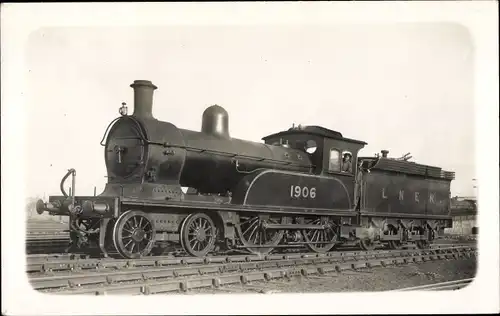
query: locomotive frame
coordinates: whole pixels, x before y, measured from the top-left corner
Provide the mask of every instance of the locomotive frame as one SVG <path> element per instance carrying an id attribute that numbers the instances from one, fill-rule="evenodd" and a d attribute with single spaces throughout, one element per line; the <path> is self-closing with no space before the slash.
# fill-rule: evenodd
<path id="1" fill-rule="evenodd" d="M 229 137 L 227 112 L 220 106 L 211 106 L 203 113 L 202 133 L 179 129 L 173 124 L 156 120 L 152 115 L 153 92 L 157 87 L 148 81 L 136 80 L 131 86 L 134 90 L 134 115 L 127 115 L 125 106 L 120 109 L 121 116 L 112 122 L 104 135 L 105 159 L 108 172 L 108 184 L 99 196 L 75 196 L 76 170 L 70 169 L 60 183 L 62 196 L 50 196 L 48 202 L 37 201 L 37 212 L 68 216 L 73 249 L 97 249 L 104 257 L 115 251 L 122 257 L 136 258 L 148 255 L 166 246 L 179 245 L 188 255 L 202 257 L 217 249 L 246 251 L 263 255 L 280 248 L 305 247 L 314 252 L 326 252 L 341 244 L 355 244 L 368 251 L 381 243 L 394 250 L 411 242 L 424 249 L 451 224 L 449 186 L 455 174 L 438 168 L 390 158 L 385 150 L 380 157 L 357 157 L 366 142 L 345 138 L 341 133 L 317 126 L 297 127 L 264 137 L 264 145 Z M 64 182 L 72 176 L 71 196 L 64 191 Z M 341 159 L 346 155 L 351 157 L 351 165 Z M 182 192 L 183 183 L 189 185 L 188 192 Z"/>

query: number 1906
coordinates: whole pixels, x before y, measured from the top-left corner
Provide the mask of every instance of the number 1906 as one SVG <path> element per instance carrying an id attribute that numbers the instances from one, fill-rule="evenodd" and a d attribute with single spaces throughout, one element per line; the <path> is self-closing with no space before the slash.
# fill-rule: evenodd
<path id="1" fill-rule="evenodd" d="M 290 196 L 293 198 L 300 198 L 298 197 L 315 199 L 316 195 L 316 188 L 309 188 L 305 186 L 304 187 L 292 185 L 290 188 Z"/>

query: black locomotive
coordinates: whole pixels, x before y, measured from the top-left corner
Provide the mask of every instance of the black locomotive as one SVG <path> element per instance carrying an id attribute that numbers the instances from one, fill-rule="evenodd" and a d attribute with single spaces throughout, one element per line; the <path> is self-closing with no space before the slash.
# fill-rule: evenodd
<path id="1" fill-rule="evenodd" d="M 66 215 L 70 217 L 69 225 L 73 246 L 87 249 L 92 247 L 107 256 L 110 249 L 127 258 L 135 258 L 151 254 L 152 250 L 171 245 L 180 245 L 190 256 L 204 256 L 216 249 L 230 249 L 265 254 L 277 248 L 304 247 L 316 252 L 326 252 L 341 244 L 357 244 L 364 249 L 373 249 L 378 243 L 397 249 L 408 243 L 415 243 L 419 248 L 427 247 L 433 239 L 451 225 L 450 208 L 450 185 L 455 173 L 401 159 L 389 159 L 387 150 L 375 157 L 357 157 L 366 142 L 345 138 L 341 133 L 317 126 L 295 127 L 263 138 L 265 144 L 230 138 L 228 113 L 217 104 L 206 109 L 203 115 L 201 132 L 181 129 L 170 123 L 155 119 L 152 114 L 154 86 L 150 81 L 137 80 L 131 86 L 134 90 L 134 114 L 127 115 L 125 106 L 120 109 L 121 116 L 110 123 L 102 141 L 108 178 L 104 191 L 99 196 L 75 196 L 75 170 L 71 169 L 63 178 L 60 185 L 63 196 L 50 196 L 48 202 L 38 201 L 37 210 L 40 214 L 46 211 L 53 215 Z M 71 195 L 65 192 L 64 183 L 70 175 L 73 181 Z"/>

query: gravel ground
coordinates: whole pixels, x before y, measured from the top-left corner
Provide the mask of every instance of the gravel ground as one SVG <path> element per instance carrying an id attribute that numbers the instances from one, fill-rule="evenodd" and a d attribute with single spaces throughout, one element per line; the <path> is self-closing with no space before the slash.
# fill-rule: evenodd
<path id="1" fill-rule="evenodd" d="M 290 293 L 305 292 L 314 293 L 337 292 L 382 291 L 442 282 L 474 277 L 476 273 L 476 258 L 455 260 L 446 260 L 416 264 L 410 264 L 385 268 L 379 267 L 357 271 L 346 271 L 323 276 L 295 277 L 289 281 L 279 280 L 274 280 L 270 282 L 257 282 L 247 285 L 237 285 L 225 286 L 220 289 L 201 289 L 189 292 L 188 294 L 235 293 Z"/>

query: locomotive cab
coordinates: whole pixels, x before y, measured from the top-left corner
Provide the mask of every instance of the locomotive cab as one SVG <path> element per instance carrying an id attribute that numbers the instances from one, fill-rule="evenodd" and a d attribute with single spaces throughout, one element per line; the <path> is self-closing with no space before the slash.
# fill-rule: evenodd
<path id="1" fill-rule="evenodd" d="M 263 138 L 266 144 L 278 145 L 276 144 L 287 145 L 291 148 L 304 151 L 309 157 L 313 165 L 312 174 L 328 176 L 343 176 L 354 177 L 357 170 L 357 158 L 359 150 L 363 148 L 366 143 L 361 141 L 346 138 L 339 132 L 318 126 L 308 126 L 304 127 L 300 126 L 293 126 L 288 130 L 267 136 Z"/>

